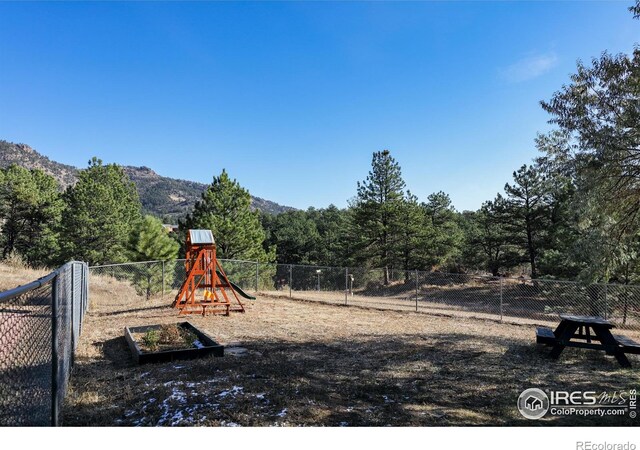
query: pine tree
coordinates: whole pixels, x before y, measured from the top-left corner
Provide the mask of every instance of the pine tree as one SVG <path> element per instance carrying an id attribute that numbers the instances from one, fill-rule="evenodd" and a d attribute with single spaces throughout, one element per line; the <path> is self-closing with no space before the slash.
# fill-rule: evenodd
<path id="1" fill-rule="evenodd" d="M 399 211 L 404 223 L 399 228 L 399 232 L 398 253 L 402 268 L 405 272 L 405 282 L 409 280 L 409 270 L 420 268 L 423 257 L 424 247 L 426 232 L 425 225 L 425 209 L 418 201 L 417 197 L 409 192 L 407 192 L 407 196 L 402 202 Z"/>
<path id="2" fill-rule="evenodd" d="M 329 205 L 326 209 L 308 210 L 308 213 L 314 221 L 319 235 L 318 246 L 316 250 L 316 264 L 331 266 L 343 266 L 349 264 L 350 250 L 350 243 L 348 237 L 349 219 L 349 215 L 348 211 L 339 209 L 334 205 Z"/>
<path id="3" fill-rule="evenodd" d="M 502 216 L 505 220 L 508 227 L 511 230 L 514 242 L 518 244 L 525 250 L 531 269 L 531 278 L 538 278 L 538 259 L 544 247 L 550 225 L 551 211 L 549 190 L 546 180 L 542 174 L 536 167 L 523 165 L 519 170 L 513 173 L 514 183 L 505 185 L 505 192 L 508 198 L 496 205 L 502 207 Z"/>
<path id="4" fill-rule="evenodd" d="M 390 154 L 388 150 L 373 153 L 372 168 L 365 181 L 357 184 L 357 196 L 353 204 L 354 214 L 355 237 L 359 239 L 359 251 L 361 259 L 384 268 L 383 281 L 386 286 L 389 282 L 389 269 L 395 260 L 402 219 L 399 213 L 402 208 L 405 184 L 402 178 L 400 166 Z"/>
<path id="5" fill-rule="evenodd" d="M 171 238 L 160 220 L 150 215 L 145 215 L 131 234 L 128 249 L 129 259 L 133 261 L 166 261 L 176 259 L 178 255 L 179 245 L 175 240 Z"/>
<path id="6" fill-rule="evenodd" d="M 463 235 L 457 220 L 456 212 L 448 195 L 442 191 L 428 195 L 427 202 L 422 204 L 426 221 L 422 226 L 424 236 L 422 240 L 421 265 L 426 268 L 431 268 L 434 266 L 452 265 L 455 257 L 461 250 Z"/>
<path id="7" fill-rule="evenodd" d="M 139 223 L 131 235 L 128 248 L 129 259 L 133 261 L 168 261 L 177 258 L 179 245 L 175 240 L 171 238 L 160 220 L 147 214 Z M 164 270 L 162 263 L 149 263 L 151 264 L 137 266 L 133 274 L 134 285 L 149 299 L 152 295 L 162 291 L 163 285 L 172 285 L 174 271 Z"/>
<path id="8" fill-rule="evenodd" d="M 58 248 L 58 236 L 56 230 L 58 226 L 64 204 L 61 199 L 57 184 L 54 178 L 37 169 L 29 170 L 19 166 L 13 165 L 0 171 L 0 221 L 1 225 L 0 240 L 2 247 L 2 259 L 15 251 L 31 265 L 46 265 L 50 263 Z"/>
<path id="9" fill-rule="evenodd" d="M 62 260 L 77 259 L 93 264 L 121 262 L 127 259 L 127 247 L 131 234 L 141 217 L 141 206 L 135 186 L 128 178 L 121 167 L 115 164 L 103 165 L 101 160 L 94 157 L 89 163 L 88 168 L 80 172 L 76 185 L 68 188 L 64 195 L 66 206 L 62 219 L 62 236 L 66 239 L 62 243 Z"/>
<path id="10" fill-rule="evenodd" d="M 263 246 L 266 236 L 260 221 L 259 212 L 251 210 L 251 198 L 249 192 L 240 186 L 236 180 L 231 180 L 224 169 L 220 175 L 214 178 L 212 183 L 202 195 L 200 200 L 195 204 L 193 212 L 179 222 L 180 236 L 185 236 L 188 229 L 211 229 L 216 242 L 217 254 L 219 258 L 228 259 L 241 259 L 265 262 L 272 262 L 275 258 L 275 247 L 266 252 Z"/>
<path id="11" fill-rule="evenodd" d="M 275 246 L 277 243 L 277 254 L 278 262 L 285 264 L 319 264 L 316 255 L 318 250 L 320 237 L 317 228 L 308 211 L 288 211 L 274 216 L 266 215 L 263 218 L 263 223 L 269 228 L 269 236 L 266 244 Z"/>
<path id="12" fill-rule="evenodd" d="M 521 260 L 521 253 L 512 243 L 511 235 L 507 230 L 500 214 L 500 209 L 497 205 L 505 200 L 499 194 L 495 200 L 485 202 L 477 212 L 466 212 L 464 216 L 465 239 L 463 250 L 465 260 L 473 266 L 488 270 L 495 276 L 499 275 L 500 269 L 508 269 L 517 265 Z"/>

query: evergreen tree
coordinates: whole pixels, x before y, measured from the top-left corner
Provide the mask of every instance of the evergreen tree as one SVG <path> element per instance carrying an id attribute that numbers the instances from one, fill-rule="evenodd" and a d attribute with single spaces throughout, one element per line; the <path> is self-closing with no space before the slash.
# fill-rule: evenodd
<path id="1" fill-rule="evenodd" d="M 552 115 L 550 122 L 558 126 L 557 135 L 562 135 L 566 143 L 565 148 L 546 148 L 546 159 L 557 167 L 563 167 L 571 174 L 575 192 L 571 204 L 574 213 L 577 217 L 575 231 L 576 239 L 569 254 L 574 265 L 580 267 L 580 278 L 587 282 L 607 279 L 621 267 L 631 267 L 640 223 L 640 151 L 640 110 L 637 106 L 640 101 L 640 49 L 636 45 L 632 53 L 614 55 L 604 52 L 588 64 L 579 62 L 570 82 L 552 96 L 551 100 L 542 102 L 543 108 Z M 630 8 L 636 19 L 640 17 L 640 2 Z"/>
<path id="2" fill-rule="evenodd" d="M 545 155 L 536 159 L 536 165 L 546 178 L 546 188 L 549 199 L 549 223 L 547 227 L 545 247 L 540 254 L 538 264 L 540 275 L 545 277 L 575 280 L 583 268 L 584 260 L 580 258 L 575 258 L 575 252 L 580 234 L 579 224 L 580 218 L 580 199 L 577 175 L 574 164 L 569 163 L 570 146 L 567 134 L 555 129 L 550 133 L 538 136 L 536 140 L 536 147 Z"/>
<path id="3" fill-rule="evenodd" d="M 521 254 L 513 244 L 510 232 L 505 228 L 504 221 L 500 216 L 501 207 L 499 205 L 504 200 L 499 194 L 495 200 L 486 202 L 482 206 L 479 211 L 472 213 L 466 213 L 465 238 L 464 253 L 468 265 L 488 270 L 495 276 L 499 275 L 501 269 L 508 269 L 517 265 L 521 259 Z"/>
<path id="4" fill-rule="evenodd" d="M 461 249 L 463 234 L 458 223 L 457 214 L 452 204 L 449 196 L 441 191 L 428 196 L 427 202 L 423 204 L 426 222 L 423 226 L 425 231 L 425 236 L 423 245 L 424 251 L 423 250 L 422 266 L 426 268 L 432 268 L 434 265 L 440 267 L 454 264 L 455 259 Z"/>
<path id="5" fill-rule="evenodd" d="M 424 205 L 420 205 L 416 196 L 407 191 L 406 197 L 402 202 L 398 211 L 404 222 L 399 228 L 398 251 L 398 255 L 402 268 L 405 273 L 405 282 L 409 279 L 409 270 L 416 269 L 422 266 L 425 258 L 426 240 L 430 230 L 426 218 Z"/>
<path id="6" fill-rule="evenodd" d="M 133 231 L 129 240 L 128 253 L 130 261 L 169 261 L 177 258 L 179 245 L 175 240 L 171 238 L 159 219 L 146 214 Z M 151 263 L 137 266 L 133 274 L 133 281 L 140 293 L 144 293 L 148 299 L 154 294 L 163 291 L 163 281 L 167 285 L 172 286 L 174 270 L 163 270 L 162 263 Z"/>
<path id="7" fill-rule="evenodd" d="M 265 241 L 267 249 L 277 245 L 277 262 L 284 264 L 318 264 L 317 255 L 320 246 L 319 241 L 320 237 L 315 223 L 308 212 L 304 211 L 288 211 L 274 216 L 270 215 L 264 215 L 263 219 L 263 223 L 268 230 L 268 236 Z"/>
<path id="8" fill-rule="evenodd" d="M 58 235 L 56 231 L 59 224 L 63 206 L 55 179 L 40 170 L 28 170 L 19 166 L 13 165 L 0 171 L 0 242 L 2 246 L 2 258 L 9 256 L 12 252 L 16 252 L 24 258 L 30 264 L 35 265 L 48 264 L 52 261 L 52 257 L 58 252 Z"/>
<path id="9" fill-rule="evenodd" d="M 259 213 L 251 210 L 251 198 L 249 192 L 240 186 L 236 180 L 231 180 L 224 169 L 219 176 L 214 178 L 212 183 L 202 195 L 201 200 L 196 203 L 192 212 L 183 220 L 179 221 L 180 237 L 184 238 L 188 229 L 211 229 L 216 241 L 217 254 L 219 258 L 228 259 L 241 259 L 265 262 L 272 262 L 275 258 L 275 248 L 270 248 L 266 251 L 263 246 L 266 236 L 265 232 L 261 225 Z"/>
<path id="10" fill-rule="evenodd" d="M 506 199 L 496 204 L 501 209 L 501 216 L 511 232 L 513 243 L 521 246 L 525 251 L 530 268 L 532 278 L 538 278 L 538 260 L 546 242 L 550 225 L 550 212 L 551 214 L 549 191 L 546 179 L 536 167 L 524 165 L 518 170 L 513 173 L 514 184 L 505 184 Z"/>
<path id="11" fill-rule="evenodd" d="M 400 214 L 403 204 L 405 183 L 402 178 L 400 166 L 390 154 L 388 150 L 373 153 L 372 167 L 365 181 L 357 184 L 357 196 L 352 204 L 355 236 L 359 239 L 358 246 L 359 260 L 365 261 L 374 266 L 383 267 L 383 281 L 386 286 L 389 282 L 389 268 L 393 265 L 396 255 L 398 241 L 403 220 Z"/>
<path id="12" fill-rule="evenodd" d="M 135 228 L 131 234 L 128 247 L 128 253 L 130 261 L 169 261 L 177 258 L 179 247 L 178 243 L 170 237 L 168 232 L 163 226 L 160 220 L 150 215 L 145 215 Z"/>
<path id="13" fill-rule="evenodd" d="M 62 234 L 65 240 L 62 244 L 62 260 L 76 259 L 84 261 L 92 265 L 96 264 L 121 262 L 127 260 L 127 246 L 132 232 L 140 219 L 140 203 L 135 186 L 128 178 L 121 167 L 115 164 L 103 165 L 101 160 L 94 157 L 89 163 L 89 167 L 79 173 L 77 185 L 68 188 L 64 195 L 66 207 L 62 217 Z"/>
<path id="14" fill-rule="evenodd" d="M 339 209 L 335 205 L 331 205 L 323 209 L 316 209 L 310 208 L 307 212 L 310 218 L 315 223 L 318 234 L 317 247 L 315 253 L 316 264 L 331 266 L 345 266 L 350 264 L 351 251 L 352 247 L 348 234 L 350 217 L 349 211 Z"/>
<path id="15" fill-rule="evenodd" d="M 592 199 L 599 202 L 597 206 L 599 210 L 608 214 L 616 224 L 611 229 L 619 240 L 634 235 L 640 223 L 640 173 L 638 169 L 640 162 L 640 110 L 637 106 L 640 101 L 640 48 L 636 47 L 631 55 L 611 55 L 605 52 L 589 66 L 578 62 L 577 73 L 572 76 L 572 82 L 554 94 L 550 102 L 542 102 L 543 108 L 552 115 L 551 122 L 557 124 L 562 132 L 569 136 L 572 151 L 566 155 L 568 164 L 574 165 L 584 183 L 582 188 L 593 193 Z"/>

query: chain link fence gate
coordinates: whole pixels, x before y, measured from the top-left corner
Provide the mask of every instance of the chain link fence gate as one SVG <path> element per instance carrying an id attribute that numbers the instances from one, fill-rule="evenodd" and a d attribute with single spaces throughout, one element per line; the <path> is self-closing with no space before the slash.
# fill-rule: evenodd
<path id="1" fill-rule="evenodd" d="M 58 426 L 61 422 L 60 415 L 73 362 L 73 356 L 82 328 L 83 319 L 88 305 L 88 269 L 87 264 L 73 261 L 66 264 L 40 279 L 0 294 L 0 426 Z"/>

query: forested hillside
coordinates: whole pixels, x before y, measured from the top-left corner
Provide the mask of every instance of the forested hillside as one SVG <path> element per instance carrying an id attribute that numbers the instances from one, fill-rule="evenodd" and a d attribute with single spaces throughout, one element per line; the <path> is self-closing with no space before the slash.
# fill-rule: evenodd
<path id="1" fill-rule="evenodd" d="M 144 212 L 157 216 L 167 222 L 177 223 L 178 218 L 184 217 L 200 196 L 207 186 L 203 183 L 160 176 L 148 167 L 140 167 L 124 166 L 124 171 L 136 186 Z M 12 164 L 16 164 L 29 169 L 40 169 L 45 173 L 54 177 L 63 189 L 70 185 L 74 185 L 78 178 L 78 169 L 72 166 L 53 161 L 38 152 L 26 144 L 17 144 L 0 140 L 0 168 L 6 168 Z M 251 206 L 255 209 L 267 213 L 276 214 L 293 209 L 258 197 L 252 197 Z"/>

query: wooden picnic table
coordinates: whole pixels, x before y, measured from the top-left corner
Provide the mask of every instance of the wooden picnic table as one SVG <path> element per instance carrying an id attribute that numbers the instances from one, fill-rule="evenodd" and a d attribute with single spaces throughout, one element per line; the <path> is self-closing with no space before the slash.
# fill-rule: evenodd
<path id="1" fill-rule="evenodd" d="M 555 330 L 544 327 L 539 327 L 536 332 L 537 342 L 552 346 L 550 357 L 558 359 L 565 347 L 574 347 L 605 351 L 607 355 L 613 355 L 622 367 L 632 367 L 625 353 L 631 353 L 640 354 L 640 344 L 626 337 L 612 334 L 611 330 L 616 326 L 602 317 L 560 314 L 561 322 Z"/>

